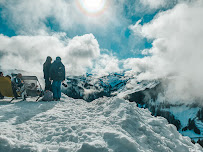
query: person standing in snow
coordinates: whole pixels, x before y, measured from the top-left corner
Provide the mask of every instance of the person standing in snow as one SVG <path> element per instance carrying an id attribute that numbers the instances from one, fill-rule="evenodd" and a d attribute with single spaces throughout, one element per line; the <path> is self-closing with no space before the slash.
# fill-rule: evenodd
<path id="1" fill-rule="evenodd" d="M 51 92 L 51 82 L 49 74 L 50 68 L 52 63 L 50 62 L 52 62 L 52 58 L 49 56 L 47 56 L 45 63 L 43 65 L 43 70 L 45 82 L 45 91 L 46 91 L 50 90 Z"/>
<path id="2" fill-rule="evenodd" d="M 0 99 L 4 99 L 4 97 L 1 93 L 0 91 Z M 0 77 L 4 77 L 3 74 L 3 72 L 0 72 Z"/>
<path id="3" fill-rule="evenodd" d="M 4 77 L 3 72 L 0 72 L 0 77 Z"/>
<path id="4" fill-rule="evenodd" d="M 53 96 L 54 100 L 59 101 L 61 97 L 61 84 L 65 79 L 65 67 L 61 61 L 61 58 L 60 57 L 56 57 L 56 59 L 52 64 L 50 70 L 50 75 L 49 75 L 51 80 L 53 80 L 52 85 Z"/>

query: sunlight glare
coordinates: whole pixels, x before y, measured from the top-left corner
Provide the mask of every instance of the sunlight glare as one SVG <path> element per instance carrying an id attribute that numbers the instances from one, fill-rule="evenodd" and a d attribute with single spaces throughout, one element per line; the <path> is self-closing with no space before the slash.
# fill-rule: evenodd
<path id="1" fill-rule="evenodd" d="M 107 0 L 79 0 L 79 4 L 85 12 L 91 14 L 95 14 L 100 12 L 104 10 L 105 9 L 106 1 Z"/>

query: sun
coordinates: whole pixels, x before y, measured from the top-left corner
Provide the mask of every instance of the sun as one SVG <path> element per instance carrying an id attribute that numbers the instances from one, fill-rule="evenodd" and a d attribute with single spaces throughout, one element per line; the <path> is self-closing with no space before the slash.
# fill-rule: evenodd
<path id="1" fill-rule="evenodd" d="M 84 13 L 88 15 L 98 15 L 104 12 L 104 11 L 107 7 L 107 0 L 77 0 L 77 4 L 78 4 L 80 10 Z"/>
<path id="2" fill-rule="evenodd" d="M 80 0 L 80 1 L 82 4 L 84 8 L 84 9 L 91 13 L 95 13 L 101 11 L 103 9 L 105 2 L 104 0 Z"/>

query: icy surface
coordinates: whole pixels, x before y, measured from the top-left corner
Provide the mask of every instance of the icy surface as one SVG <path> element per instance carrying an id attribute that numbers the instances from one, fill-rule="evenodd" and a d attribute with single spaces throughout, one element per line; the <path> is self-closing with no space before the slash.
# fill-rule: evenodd
<path id="1" fill-rule="evenodd" d="M 101 98 L 89 103 L 85 102 L 84 100 L 74 99 L 63 96 L 62 102 L 20 102 L 12 104 L 0 103 L 0 151 L 14 151 L 20 152 L 35 151 L 44 152 L 55 151 L 64 152 L 68 151 L 89 152 L 97 151 L 102 152 L 150 152 L 154 151 L 159 152 L 199 152 L 203 150 L 198 144 L 193 145 L 188 137 L 184 137 L 176 130 L 175 126 L 168 124 L 167 120 L 161 117 L 153 117 L 148 110 L 144 109 L 138 108 L 135 103 L 130 103 L 122 99 L 114 98 Z"/>

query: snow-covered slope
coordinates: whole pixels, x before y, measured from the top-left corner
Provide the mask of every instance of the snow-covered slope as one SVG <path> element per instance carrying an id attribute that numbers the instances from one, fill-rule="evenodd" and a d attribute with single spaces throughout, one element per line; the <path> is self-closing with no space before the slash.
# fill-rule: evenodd
<path id="1" fill-rule="evenodd" d="M 89 152 L 93 152 L 97 151 L 104 152 L 150 152 L 154 151 L 159 152 L 201 152 L 203 149 L 197 144 L 193 145 L 188 137 L 183 137 L 176 129 L 175 125 L 168 124 L 167 120 L 161 117 L 153 117 L 147 109 L 138 108 L 135 103 L 131 103 L 122 99 L 115 97 L 108 98 L 106 97 L 98 99 L 90 103 L 80 99 L 74 99 L 64 96 L 63 97 L 61 102 L 20 102 L 12 104 L 0 103 L 0 152 L 7 152 L 11 151 L 24 152 L 34 151 L 45 152 L 55 151 L 64 152 L 68 151 Z"/>
<path id="2" fill-rule="evenodd" d="M 154 116 L 161 116 L 167 118 L 168 122 L 175 125 L 180 133 L 189 137 L 197 142 L 199 139 L 203 140 L 203 107 L 197 104 L 184 104 L 184 102 L 177 98 L 177 100 L 172 102 L 170 99 L 165 96 L 166 89 L 171 83 L 173 84 L 174 77 L 156 80 L 149 80 L 139 81 L 133 76 L 127 76 L 123 73 L 113 73 L 106 76 L 99 77 L 92 75 L 81 76 L 73 77 L 68 77 L 67 80 L 68 88 L 63 88 L 63 92 L 69 96 L 78 99 L 83 99 L 87 101 L 92 101 L 100 97 L 106 96 L 111 97 L 116 96 L 120 98 L 124 98 L 127 100 L 137 103 L 139 107 L 148 108 Z M 190 103 L 195 103 L 195 101 L 190 101 Z"/>
<path id="3" fill-rule="evenodd" d="M 169 122 L 175 125 L 180 133 L 184 135 L 188 136 L 195 141 L 202 140 L 203 138 L 203 127 L 202 110 L 203 108 L 201 104 L 198 104 L 202 102 L 201 100 L 194 101 L 196 100 L 184 103 L 181 99 L 177 99 L 175 103 L 170 101 L 171 100 L 166 97 L 165 91 L 166 93 L 166 89 L 167 88 L 162 85 L 167 85 L 170 81 L 166 82 L 162 81 L 159 84 L 152 88 L 147 88 L 144 90 L 136 91 L 124 97 L 126 99 L 137 103 L 139 107 L 141 107 L 148 108 L 152 113 L 152 115 L 165 117 Z"/>

